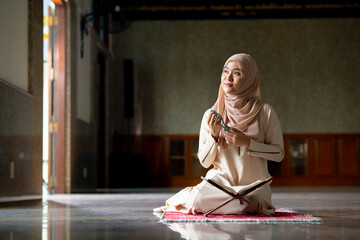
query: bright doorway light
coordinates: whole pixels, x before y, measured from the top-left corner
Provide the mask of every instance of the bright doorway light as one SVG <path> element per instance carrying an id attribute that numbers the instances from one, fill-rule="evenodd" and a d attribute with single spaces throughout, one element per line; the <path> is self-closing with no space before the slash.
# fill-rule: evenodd
<path id="1" fill-rule="evenodd" d="M 50 21 L 49 14 L 49 6 L 54 10 L 55 6 L 51 0 L 43 0 L 43 137 L 42 156 L 43 162 L 42 167 L 43 189 L 43 195 L 48 193 L 48 171 L 49 149 L 49 90 L 48 92 L 49 86 L 49 82 L 48 61 L 49 39 L 49 25 Z"/>

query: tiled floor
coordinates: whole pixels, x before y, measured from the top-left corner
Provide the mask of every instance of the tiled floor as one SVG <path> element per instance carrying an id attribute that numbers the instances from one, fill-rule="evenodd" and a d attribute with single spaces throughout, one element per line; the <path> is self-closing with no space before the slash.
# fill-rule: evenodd
<path id="1" fill-rule="evenodd" d="M 52 195 L 41 201 L 28 203 L 0 205 L 0 239 L 87 239 L 183 239 L 176 230 L 180 226 L 162 224 L 152 212 L 153 208 L 162 205 L 166 199 L 172 195 L 174 190 L 169 189 L 166 193 L 147 191 L 143 193 L 137 193 L 133 190 L 126 193 L 95 194 Z M 186 228 L 190 231 L 182 233 L 192 237 L 188 239 L 360 239 L 360 188 L 274 188 L 273 202 L 277 208 L 293 208 L 323 218 L 323 224 L 252 224 L 224 223 L 220 224 L 186 223 Z"/>

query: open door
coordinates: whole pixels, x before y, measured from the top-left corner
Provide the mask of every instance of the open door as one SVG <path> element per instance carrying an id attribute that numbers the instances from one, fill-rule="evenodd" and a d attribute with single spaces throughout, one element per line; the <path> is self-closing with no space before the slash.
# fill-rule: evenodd
<path id="1" fill-rule="evenodd" d="M 65 8 L 61 1 L 52 2 L 56 3 L 54 8 L 49 7 L 49 42 L 48 59 L 49 85 L 48 83 L 49 99 L 49 150 L 48 189 L 50 193 L 65 193 Z"/>

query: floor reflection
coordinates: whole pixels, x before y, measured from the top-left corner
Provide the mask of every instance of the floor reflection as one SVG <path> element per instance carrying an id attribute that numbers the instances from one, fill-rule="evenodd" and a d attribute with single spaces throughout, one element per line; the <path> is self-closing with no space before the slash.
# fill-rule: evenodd
<path id="1" fill-rule="evenodd" d="M 110 194 L 91 194 L 49 195 L 47 199 L 42 200 L 7 203 L 0 203 L 0 239 L 53 240 L 61 239 L 92 240 L 102 239 L 106 240 L 119 239 L 159 239 L 163 240 L 182 239 L 313 239 L 358 239 L 360 235 L 360 187 L 347 192 L 343 189 L 339 192 L 320 192 L 311 189 L 306 191 L 290 193 L 284 192 L 273 194 L 276 207 L 290 207 L 294 206 L 312 215 L 322 217 L 324 221 L 322 224 L 257 224 L 231 223 L 178 223 L 162 224 L 157 217 L 153 215 L 152 209 L 163 204 L 165 200 L 172 196 L 174 192 L 162 193 L 138 193 L 134 192 Z"/>
<path id="2" fill-rule="evenodd" d="M 181 234 L 181 237 L 185 239 L 198 240 L 221 239 L 244 239 L 248 240 L 259 239 L 268 240 L 266 239 L 271 239 L 273 225 L 269 224 L 254 224 L 232 223 L 167 223 L 166 225 L 172 230 Z"/>
<path id="3" fill-rule="evenodd" d="M 42 240 L 55 240 L 59 239 L 66 240 L 70 239 L 70 227 L 71 213 L 71 209 L 70 205 L 61 204 L 56 202 L 45 200 L 43 201 L 42 214 Z"/>

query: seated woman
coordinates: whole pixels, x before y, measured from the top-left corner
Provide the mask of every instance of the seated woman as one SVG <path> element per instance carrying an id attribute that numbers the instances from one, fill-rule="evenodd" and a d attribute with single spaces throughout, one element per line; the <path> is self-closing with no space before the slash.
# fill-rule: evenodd
<path id="1" fill-rule="evenodd" d="M 201 125 L 200 134 L 198 156 L 200 163 L 206 168 L 213 166 L 207 173 L 205 177 L 220 184 L 225 188 L 235 193 L 242 187 L 249 185 L 258 180 L 263 180 L 270 177 L 267 166 L 267 160 L 280 162 L 284 156 L 282 131 L 278 117 L 272 107 L 261 100 L 260 87 L 260 78 L 256 62 L 249 54 L 235 54 L 226 61 L 221 74 L 221 82 L 217 100 L 213 107 L 205 112 Z M 220 204 L 230 197 L 204 180 L 199 184 L 193 187 L 188 187 L 179 192 L 166 201 L 166 205 L 153 211 L 176 211 L 195 214 L 204 213 Z M 214 214 L 238 214 L 259 213 L 260 209 L 267 214 L 272 214 L 275 210 L 271 200 L 271 192 L 269 184 L 257 189 L 245 197 L 246 201 L 240 201 L 235 199 L 214 212 Z M 222 124 L 221 118 L 217 113 L 221 114 L 225 124 Z"/>

